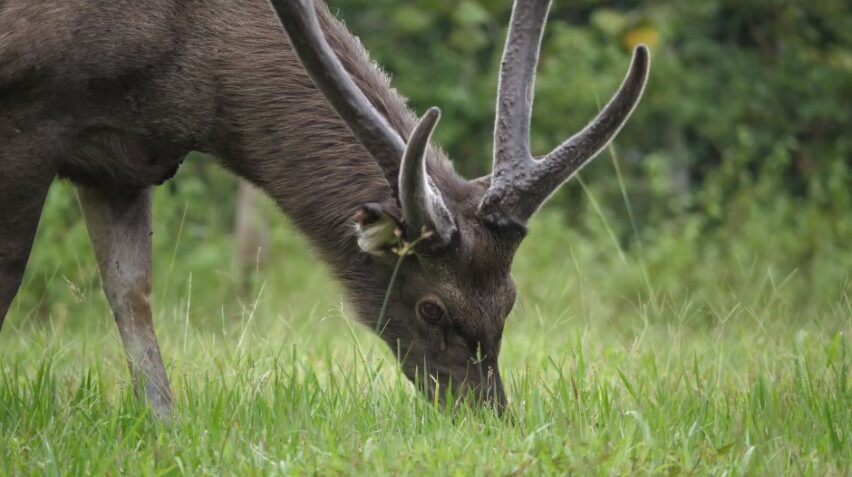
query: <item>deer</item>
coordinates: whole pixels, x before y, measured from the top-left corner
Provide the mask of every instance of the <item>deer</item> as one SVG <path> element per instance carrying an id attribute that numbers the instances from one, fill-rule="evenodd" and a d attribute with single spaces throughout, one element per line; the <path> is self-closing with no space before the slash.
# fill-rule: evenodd
<path id="1" fill-rule="evenodd" d="M 357 320 L 374 330 L 396 356 L 401 371 L 426 396 L 441 402 L 471 401 L 476 407 L 505 410 L 507 399 L 498 365 L 504 325 L 517 297 L 511 266 L 532 216 L 557 189 L 601 152 L 624 126 L 642 96 L 650 69 L 650 53 L 644 45 L 635 46 L 626 76 L 612 98 L 584 128 L 543 156 L 532 155 L 529 138 L 535 73 L 551 0 L 514 0 L 499 74 L 491 174 L 470 180 L 456 174 L 446 153 L 431 140 L 441 112 L 433 107 L 417 118 L 359 41 L 319 0 L 153 0 L 145 2 L 126 0 L 0 0 L 0 327 L 21 284 L 48 188 L 56 178 L 73 182 L 97 261 L 103 289 L 120 333 L 135 394 L 159 416 L 167 418 L 173 413 L 173 396 L 152 322 L 152 189 L 170 179 L 190 150 L 214 155 L 226 169 L 256 186 L 275 201 L 338 280 Z"/>

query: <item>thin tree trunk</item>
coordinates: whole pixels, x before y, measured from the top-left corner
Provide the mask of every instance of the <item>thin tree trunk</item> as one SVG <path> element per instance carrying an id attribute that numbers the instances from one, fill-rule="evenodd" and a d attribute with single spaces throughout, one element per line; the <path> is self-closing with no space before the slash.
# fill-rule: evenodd
<path id="1" fill-rule="evenodd" d="M 260 208 L 260 192 L 246 181 L 240 180 L 238 190 L 234 236 L 235 234 L 235 262 L 240 283 L 243 291 L 249 291 L 251 287 L 254 276 L 263 269 L 265 262 L 269 240 L 269 228 Z"/>

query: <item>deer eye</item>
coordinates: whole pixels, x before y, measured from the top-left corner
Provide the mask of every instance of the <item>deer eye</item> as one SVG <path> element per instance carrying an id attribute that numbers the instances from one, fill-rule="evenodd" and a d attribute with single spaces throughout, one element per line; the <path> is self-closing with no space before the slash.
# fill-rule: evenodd
<path id="1" fill-rule="evenodd" d="M 433 326 L 438 325 L 442 322 L 445 314 L 443 306 L 433 299 L 422 299 L 417 306 L 417 313 L 420 318 L 428 324 Z"/>

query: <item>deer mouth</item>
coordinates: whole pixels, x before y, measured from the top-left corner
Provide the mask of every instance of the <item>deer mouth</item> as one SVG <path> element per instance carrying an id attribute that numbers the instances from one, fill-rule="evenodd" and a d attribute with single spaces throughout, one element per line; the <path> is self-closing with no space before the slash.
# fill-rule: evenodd
<path id="1" fill-rule="evenodd" d="M 456 409 L 466 406 L 492 409 L 501 415 L 505 412 L 507 405 L 507 399 L 498 368 L 494 366 L 482 366 L 477 368 L 469 368 L 457 373 L 442 371 L 437 371 L 433 368 L 424 373 L 418 369 L 408 376 L 429 401 L 437 403 L 442 406 Z"/>

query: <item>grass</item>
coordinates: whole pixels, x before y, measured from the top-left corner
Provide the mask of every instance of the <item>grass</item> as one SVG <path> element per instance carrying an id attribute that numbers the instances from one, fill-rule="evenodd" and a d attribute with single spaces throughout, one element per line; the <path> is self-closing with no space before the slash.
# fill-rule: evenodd
<path id="1" fill-rule="evenodd" d="M 155 297 L 158 332 L 177 400 L 177 416 L 171 424 L 156 423 L 133 401 L 118 336 L 96 281 L 91 251 L 74 252 L 72 261 L 50 266 L 38 254 L 58 253 L 46 224 L 40 235 L 25 290 L 14 305 L 0 337 L 0 475 L 114 474 L 143 475 L 221 474 L 420 475 L 849 475 L 852 471 L 852 339 L 852 289 L 849 248 L 825 238 L 824 218 L 810 214 L 804 229 L 784 218 L 782 228 L 770 218 L 709 237 L 689 221 L 656 226 L 640 248 L 624 248 L 610 231 L 606 207 L 570 219 L 581 227 L 567 228 L 554 210 L 541 214 L 519 253 L 515 269 L 521 297 L 507 324 L 501 362 L 514 419 L 504 420 L 469 408 L 451 416 L 416 395 L 381 342 L 351 319 L 338 290 L 287 226 L 276 220 L 272 264 L 247 298 L 236 294 L 229 266 L 218 261 L 227 252 L 228 238 L 211 237 L 200 212 L 190 210 L 179 242 L 174 231 L 158 229 Z M 68 219 L 63 243 L 69 248 L 82 239 L 79 221 Z M 63 185 L 51 193 L 49 210 L 60 210 L 70 197 Z M 803 245 L 808 260 L 800 260 L 796 245 L 812 235 L 824 241 Z M 163 215 L 184 213 L 181 208 L 167 208 L 161 191 L 156 205 Z"/>

